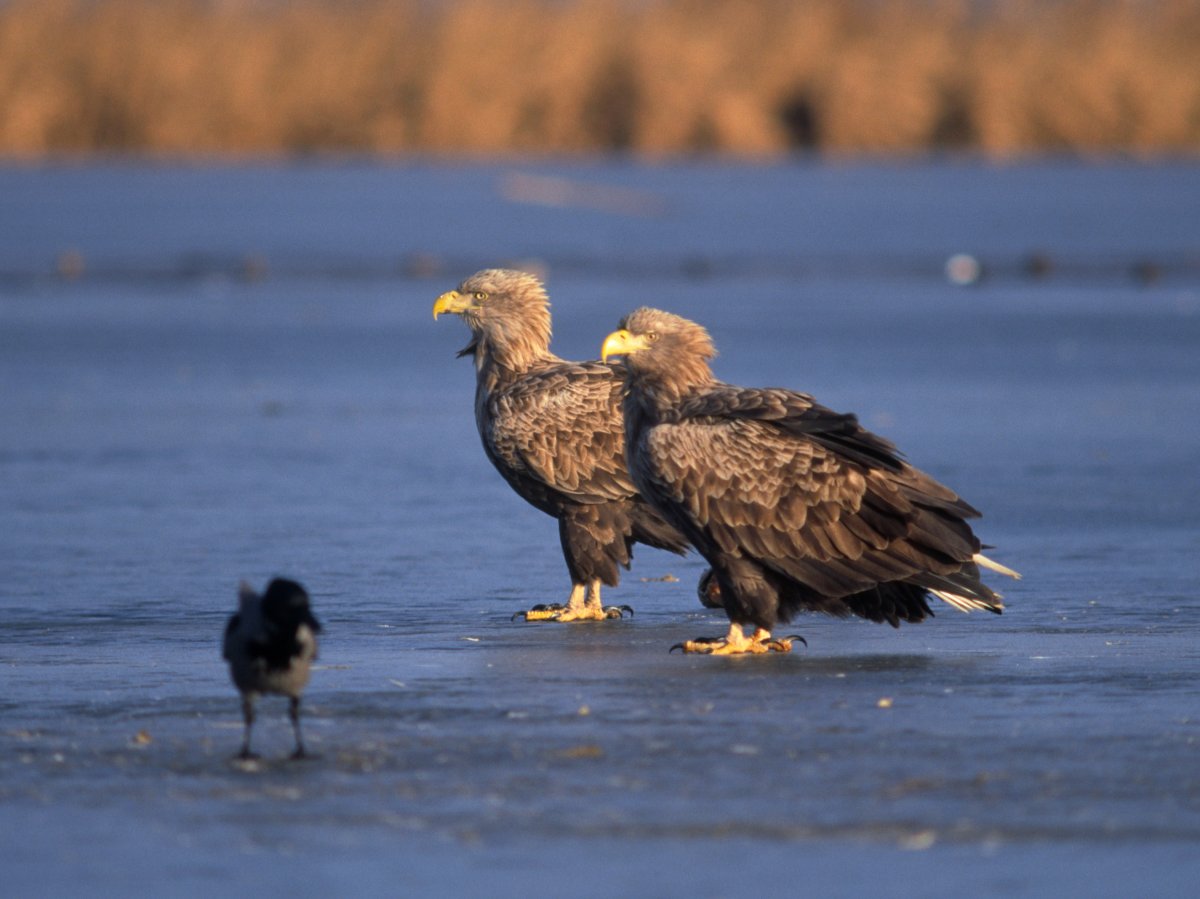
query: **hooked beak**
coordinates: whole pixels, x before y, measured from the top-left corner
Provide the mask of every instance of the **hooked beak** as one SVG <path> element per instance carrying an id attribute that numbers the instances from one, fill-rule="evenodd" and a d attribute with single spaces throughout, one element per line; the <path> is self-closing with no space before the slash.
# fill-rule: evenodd
<path id="1" fill-rule="evenodd" d="M 461 314 L 472 307 L 471 297 L 460 294 L 456 289 L 439 295 L 433 306 L 433 316 L 435 321 L 441 313 Z"/>
<path id="2" fill-rule="evenodd" d="M 622 329 L 608 335 L 603 344 L 601 354 L 602 360 L 606 362 L 613 356 L 626 356 L 630 354 L 647 348 L 649 344 L 642 336 L 632 334 L 626 330 Z"/>

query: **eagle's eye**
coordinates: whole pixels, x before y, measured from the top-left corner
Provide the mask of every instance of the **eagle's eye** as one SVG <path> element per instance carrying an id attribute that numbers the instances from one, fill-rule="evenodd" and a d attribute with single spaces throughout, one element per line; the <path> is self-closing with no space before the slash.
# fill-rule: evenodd
<path id="1" fill-rule="evenodd" d="M 487 292 L 481 291 L 476 291 L 473 295 L 475 300 L 481 301 L 486 300 L 488 296 Z"/>
<path id="2" fill-rule="evenodd" d="M 645 335 L 647 341 L 651 343 L 656 342 L 659 338 L 659 333 L 651 331 Z"/>

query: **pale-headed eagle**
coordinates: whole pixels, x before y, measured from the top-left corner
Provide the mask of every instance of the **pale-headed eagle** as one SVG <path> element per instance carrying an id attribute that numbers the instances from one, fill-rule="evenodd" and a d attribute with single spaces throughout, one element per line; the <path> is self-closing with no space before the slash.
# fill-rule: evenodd
<path id="1" fill-rule="evenodd" d="M 527 620 L 599 620 L 620 616 L 621 608 L 601 606 L 601 585 L 617 586 L 620 566 L 628 567 L 635 541 L 682 554 L 688 546 L 682 536 L 639 496 L 625 467 L 623 426 L 620 411 L 622 375 L 612 363 L 566 361 L 550 352 L 551 326 L 548 298 L 537 276 L 512 270 L 481 270 L 435 300 L 433 314 L 457 313 L 472 331 L 472 341 L 458 354 L 472 356 L 476 371 L 475 417 L 486 455 L 511 487 L 529 503 L 558 520 L 561 547 L 573 585 L 566 605 L 538 606 L 524 613 Z"/>
<path id="2" fill-rule="evenodd" d="M 640 492 L 711 563 L 715 590 L 707 574 L 700 587 L 702 599 L 719 597 L 732 625 L 726 638 L 689 641 L 678 645 L 686 651 L 720 653 L 788 651 L 790 639 L 772 639 L 771 630 L 803 609 L 891 623 L 919 622 L 931 613 L 926 597 L 931 594 L 961 610 L 1003 611 L 1001 598 L 980 580 L 980 565 L 1014 577 L 1018 575 L 981 555 L 982 546 L 965 520 L 980 514 L 949 489 L 904 461 L 890 442 L 862 428 L 853 415 L 832 412 L 804 394 L 782 389 L 743 388 L 717 381 L 708 365 L 716 350 L 704 328 L 677 315 L 644 307 L 627 316 L 603 344 L 602 357 L 624 356 L 627 390 L 623 406 L 629 470 Z M 743 626 L 754 626 L 754 636 L 745 635 Z"/>

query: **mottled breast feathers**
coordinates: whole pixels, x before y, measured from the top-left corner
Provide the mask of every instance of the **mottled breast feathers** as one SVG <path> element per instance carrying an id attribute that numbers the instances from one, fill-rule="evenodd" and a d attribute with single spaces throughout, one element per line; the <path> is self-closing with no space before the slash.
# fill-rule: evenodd
<path id="1" fill-rule="evenodd" d="M 486 397 L 488 414 L 483 424 L 485 442 L 491 455 L 514 472 L 530 476 L 577 502 L 592 503 L 628 498 L 637 494 L 624 465 L 624 437 L 619 410 L 622 380 L 612 365 L 601 363 L 574 363 L 555 359 L 537 367 L 516 382 L 498 387 Z"/>

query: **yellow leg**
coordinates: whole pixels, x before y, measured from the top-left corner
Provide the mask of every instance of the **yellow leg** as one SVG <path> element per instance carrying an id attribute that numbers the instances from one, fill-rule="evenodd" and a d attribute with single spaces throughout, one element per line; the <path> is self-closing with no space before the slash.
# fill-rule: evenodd
<path id="1" fill-rule="evenodd" d="M 588 585 L 574 584 L 567 604 L 538 605 L 527 611 L 516 613 L 513 618 L 522 617 L 527 621 L 541 621 L 545 620 L 563 622 L 586 621 L 597 621 L 623 617 L 623 612 L 628 611 L 631 616 L 634 610 L 627 606 L 603 608 L 600 598 L 601 581 L 594 579 Z"/>
<path id="2" fill-rule="evenodd" d="M 563 621 L 597 621 L 623 617 L 623 612 L 627 610 L 631 616 L 634 612 L 629 606 L 613 607 L 604 607 L 601 601 L 601 592 L 602 582 L 598 579 L 593 579 L 587 584 L 586 600 L 581 609 L 569 604 L 567 611 L 556 620 Z"/>
<path id="3" fill-rule="evenodd" d="M 759 627 L 750 638 L 746 636 L 742 627 L 736 623 L 731 623 L 730 630 L 724 638 L 700 638 L 678 644 L 672 647 L 672 651 L 677 648 L 686 653 L 699 653 L 715 655 L 758 654 L 773 652 L 790 652 L 794 640 L 798 639 L 804 642 L 802 637 L 792 636 L 781 638 L 772 638 L 770 631 Z"/>

